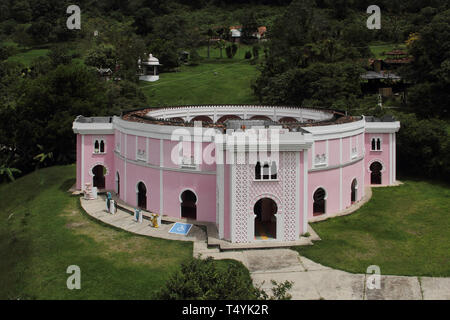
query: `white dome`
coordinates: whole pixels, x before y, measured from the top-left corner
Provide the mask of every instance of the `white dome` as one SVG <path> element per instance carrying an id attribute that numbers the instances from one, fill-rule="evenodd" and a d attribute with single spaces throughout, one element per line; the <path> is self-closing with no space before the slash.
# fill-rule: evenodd
<path id="1" fill-rule="evenodd" d="M 151 54 L 149 54 L 148 60 L 143 62 L 143 64 L 152 65 L 159 65 L 159 59 L 158 59 Z"/>

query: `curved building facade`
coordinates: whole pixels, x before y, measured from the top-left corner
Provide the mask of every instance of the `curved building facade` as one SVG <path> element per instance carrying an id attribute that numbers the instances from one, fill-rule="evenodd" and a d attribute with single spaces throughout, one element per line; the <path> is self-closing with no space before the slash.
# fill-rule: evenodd
<path id="1" fill-rule="evenodd" d="M 119 117 L 86 118 L 79 115 L 72 125 L 77 137 L 77 188 L 81 190 L 89 182 L 98 188 L 115 192 L 119 198 L 130 205 L 165 216 L 216 223 L 220 238 L 237 243 L 260 241 L 294 241 L 307 231 L 308 221 L 342 212 L 363 198 L 365 185 L 393 185 L 396 180 L 396 145 L 395 134 L 400 128 L 400 123 L 389 118 L 377 119 L 370 117 L 350 117 L 335 111 L 281 106 L 245 106 L 223 105 L 219 106 L 186 106 L 142 109 L 126 112 Z"/>

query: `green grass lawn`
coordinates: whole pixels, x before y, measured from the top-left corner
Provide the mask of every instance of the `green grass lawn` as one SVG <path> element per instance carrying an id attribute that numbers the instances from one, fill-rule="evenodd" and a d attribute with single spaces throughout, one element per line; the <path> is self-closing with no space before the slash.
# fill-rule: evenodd
<path id="1" fill-rule="evenodd" d="M 245 55 L 246 51 L 250 51 L 253 56 L 252 49 L 252 45 L 249 45 L 237 43 L 236 44 L 238 48 L 236 53 L 234 57 L 230 59 L 226 57 L 226 51 L 224 48 L 222 51 L 222 58 L 225 60 L 230 60 L 237 61 L 235 60 L 245 59 Z M 210 59 L 220 59 L 220 50 L 215 47 L 214 43 L 212 43 L 210 49 Z M 207 46 L 203 46 L 199 48 L 198 47 L 197 51 L 200 56 L 204 58 L 207 58 Z M 260 57 L 264 55 L 263 49 L 261 44 L 260 47 L 259 53 Z M 232 45 L 232 43 L 228 42 L 227 41 L 226 46 Z"/>
<path id="2" fill-rule="evenodd" d="M 183 260 L 192 256 L 192 243 L 139 236 L 113 228 L 98 222 L 82 211 L 78 197 L 72 196 L 65 191 L 74 183 L 75 165 L 48 168 L 33 173 L 17 180 L 13 183 L 0 186 L 0 280 L 0 299 L 149 299 L 155 291 L 159 289 Z M 69 265 L 78 265 L 81 269 L 81 290 L 69 290 L 66 286 L 68 275 L 66 271 Z M 224 266 L 227 262 L 223 261 L 218 264 Z"/>
<path id="3" fill-rule="evenodd" d="M 373 198 L 359 210 L 348 216 L 334 218 L 323 222 L 313 223 L 312 226 L 322 239 L 312 246 L 295 248 L 301 254 L 317 262 L 327 266 L 356 273 L 365 273 L 368 266 L 377 264 L 381 269 L 381 274 L 428 276 L 450 276 L 450 188 L 438 183 L 407 180 L 404 185 L 397 187 L 373 188 Z"/>
<path id="4" fill-rule="evenodd" d="M 196 104 L 248 104 L 257 103 L 257 99 L 250 86 L 252 80 L 256 78 L 258 72 L 257 65 L 252 65 L 248 61 L 241 59 L 229 59 L 225 58 L 217 62 L 202 63 L 197 66 L 181 66 L 180 72 L 166 73 L 160 74 L 160 79 L 156 82 L 152 83 L 140 81 L 140 86 L 148 98 L 149 106 L 175 105 Z"/>
<path id="5" fill-rule="evenodd" d="M 402 43 L 398 43 L 400 44 L 377 44 L 369 45 L 369 47 L 371 51 L 377 59 L 384 59 L 388 57 L 384 54 L 387 52 L 389 52 L 395 49 L 407 50 L 406 49 L 406 45 Z"/>
<path id="6" fill-rule="evenodd" d="M 22 63 L 26 66 L 30 66 L 32 61 L 36 58 L 38 57 L 47 55 L 49 51 L 49 49 L 33 49 L 28 51 L 19 53 L 9 57 L 8 60 L 9 61 L 21 62 Z"/>

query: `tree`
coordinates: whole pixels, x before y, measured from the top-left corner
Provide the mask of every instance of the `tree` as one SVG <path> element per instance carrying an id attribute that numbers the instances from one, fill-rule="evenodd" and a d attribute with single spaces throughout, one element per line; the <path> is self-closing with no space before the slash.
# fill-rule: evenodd
<path id="1" fill-rule="evenodd" d="M 207 56 L 209 60 L 210 57 L 210 48 L 211 40 L 214 35 L 214 32 L 210 27 L 207 32 L 208 39 L 207 48 Z"/>
<path id="2" fill-rule="evenodd" d="M 160 69 L 162 71 L 172 71 L 179 66 L 179 60 L 178 49 L 173 41 L 160 39 L 156 39 L 151 42 L 149 48 L 149 52 L 156 56 L 159 60 L 162 65 Z"/>
<path id="3" fill-rule="evenodd" d="M 69 51 L 67 45 L 61 45 L 56 45 L 52 46 L 48 55 L 50 59 L 53 66 L 54 67 L 56 67 L 60 65 L 65 65 L 70 64 L 72 60 L 72 56 Z"/>
<path id="4" fill-rule="evenodd" d="M 446 181 L 450 181 L 450 137 L 448 131 L 448 125 L 446 121 L 435 119 L 419 119 L 413 114 L 396 113 L 396 115 L 401 124 L 401 129 L 397 134 L 397 160 L 399 165 L 397 166 L 402 173 L 430 178 L 437 178 Z"/>
<path id="5" fill-rule="evenodd" d="M 233 58 L 236 52 L 237 51 L 233 50 L 233 46 L 232 45 L 228 45 L 226 48 L 226 53 L 227 57 L 231 59 L 232 58 Z"/>
<path id="6" fill-rule="evenodd" d="M 136 11 L 134 25 L 136 28 L 136 33 L 141 35 L 145 35 L 152 32 L 153 30 L 153 20 L 155 16 L 154 12 L 149 8 L 142 8 Z"/>
<path id="7" fill-rule="evenodd" d="M 216 42 L 216 48 L 218 48 L 220 52 L 220 58 L 223 58 L 223 56 L 222 52 L 225 47 L 226 44 L 224 40 L 220 39 Z"/>
<path id="8" fill-rule="evenodd" d="M 250 11 L 245 12 L 242 21 L 241 41 L 246 44 L 248 44 L 255 40 L 255 35 L 258 31 L 258 24 L 256 20 L 254 12 L 250 8 Z"/>
<path id="9" fill-rule="evenodd" d="M 19 169 L 7 167 L 6 165 L 0 165 L 0 177 L 7 177 L 10 181 L 14 181 L 15 179 L 14 174 L 20 174 L 21 172 Z"/>
<path id="10" fill-rule="evenodd" d="M 30 35 L 32 40 L 36 44 L 48 43 L 52 30 L 52 25 L 42 19 L 32 23 L 32 25 L 28 28 L 26 32 Z"/>
<path id="11" fill-rule="evenodd" d="M 263 290 L 253 287 L 252 281 L 246 268 L 240 263 L 235 261 L 231 262 L 225 267 L 218 267 L 217 262 L 210 257 L 206 259 L 201 259 L 193 258 L 181 264 L 181 269 L 174 273 L 156 295 L 155 299 L 172 300 L 238 300 L 261 299 L 290 299 L 288 292 L 292 286 L 292 283 L 287 281 L 280 284 L 273 282 L 272 296 L 270 296 Z"/>
<path id="12" fill-rule="evenodd" d="M 20 0 L 18 1 L 12 1 L 13 4 L 11 8 L 11 16 L 17 21 L 21 23 L 25 23 L 29 22 L 32 18 L 32 11 L 28 1 L 24 0 Z"/>
<path id="13" fill-rule="evenodd" d="M 254 46 L 253 44 L 252 50 L 253 56 L 256 61 L 259 57 L 259 52 L 260 48 L 259 45 L 255 44 Z"/>
<path id="14" fill-rule="evenodd" d="M 22 93 L 15 107 L 7 107 L 0 110 L 0 123 L 2 139 L 0 144 L 12 150 L 20 156 L 16 167 L 27 173 L 33 169 L 32 163 L 45 157 L 32 158 L 43 153 L 53 155 L 52 163 L 64 164 L 71 163 L 75 160 L 75 141 L 71 126 L 76 116 L 81 114 L 87 116 L 96 115 L 100 116 L 106 114 L 106 103 L 104 82 L 98 80 L 96 74 L 86 67 L 80 65 L 70 64 L 60 66 L 44 75 L 28 80 L 22 89 Z"/>
<path id="15" fill-rule="evenodd" d="M 88 51 L 85 60 L 85 64 L 91 66 L 99 68 L 101 67 L 114 69 L 117 58 L 115 55 L 113 47 L 101 44 Z"/>
<path id="16" fill-rule="evenodd" d="M 448 75 L 450 71 L 450 9 L 436 15 L 429 24 L 425 25 L 409 42 L 410 53 L 414 56 L 414 61 L 402 71 L 403 75 L 415 85 L 409 89 L 409 97 L 408 102 L 409 108 L 422 117 L 429 117 L 438 116 L 449 117 L 448 106 L 448 101 L 450 101 L 450 91 L 446 88 L 450 87 L 450 78 Z"/>

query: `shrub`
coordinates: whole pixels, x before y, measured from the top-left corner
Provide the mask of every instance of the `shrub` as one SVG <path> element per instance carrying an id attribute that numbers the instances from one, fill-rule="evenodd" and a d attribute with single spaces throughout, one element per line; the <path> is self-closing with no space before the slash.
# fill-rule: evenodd
<path id="1" fill-rule="evenodd" d="M 273 287 L 271 297 L 263 290 L 253 286 L 248 270 L 239 262 L 231 260 L 224 265 L 224 262 L 215 261 L 210 257 L 205 259 L 192 258 L 181 265 L 181 269 L 173 274 L 167 282 L 165 286 L 159 290 L 155 297 L 156 299 L 173 300 L 237 300 L 260 299 L 290 299 L 290 295 L 286 292 L 292 287 L 292 283 L 287 281 L 281 284 L 272 281 Z"/>
<path id="2" fill-rule="evenodd" d="M 245 59 L 251 59 L 252 57 L 252 55 L 250 51 L 246 51 L 245 55 Z"/>

